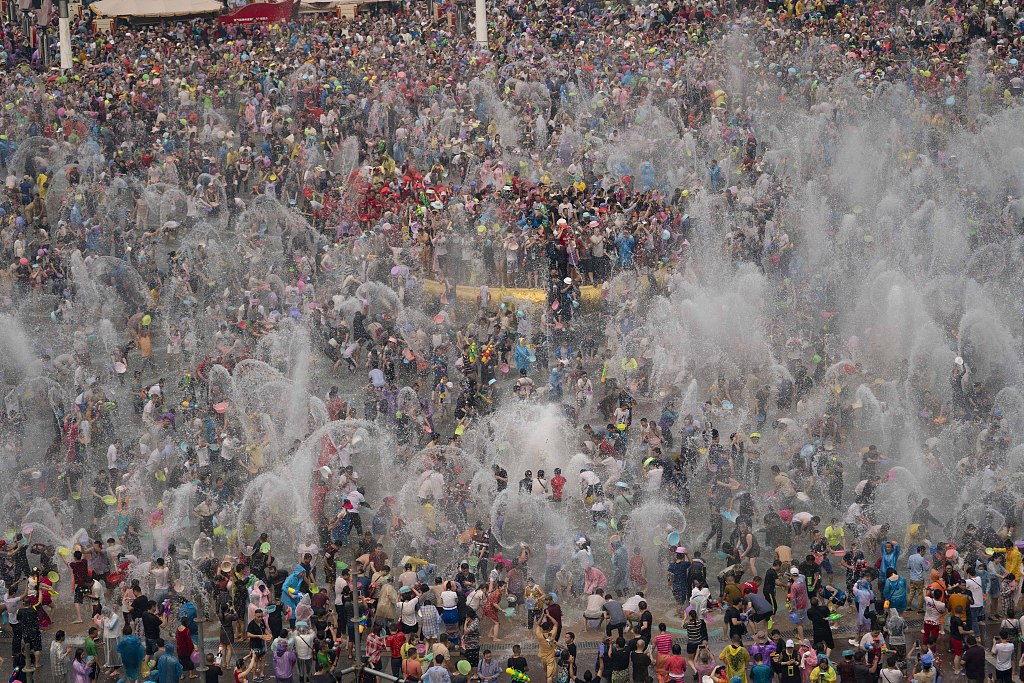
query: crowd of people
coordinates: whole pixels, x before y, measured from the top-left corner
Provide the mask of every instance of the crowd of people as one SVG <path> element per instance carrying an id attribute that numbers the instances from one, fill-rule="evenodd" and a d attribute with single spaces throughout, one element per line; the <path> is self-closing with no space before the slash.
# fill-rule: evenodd
<path id="1" fill-rule="evenodd" d="M 1021 94 L 1024 19 L 1018 2 L 732 1 L 562 4 L 514 0 L 488 7 L 488 46 L 477 45 L 463 5 L 406 6 L 345 20 L 305 14 L 287 23 L 234 26 L 197 18 L 96 31 L 88 13 L 73 22 L 73 70 L 51 70 L 18 21 L 0 26 L 0 169 L 6 184 L 0 200 L 0 368 L 5 398 L 0 425 L 6 534 L 0 542 L 0 584 L 13 680 L 221 680 L 331 683 L 354 665 L 425 683 L 649 683 L 935 683 L 948 677 L 1008 683 L 1023 670 L 1019 533 L 1019 336 L 973 332 L 1006 311 L 994 305 L 970 317 L 982 282 L 1018 304 L 1023 207 L 1000 155 L 1011 159 Z M 951 268 L 972 278 L 969 303 L 947 303 L 930 327 L 911 306 L 891 305 L 886 314 L 939 336 L 927 359 L 887 347 L 923 348 L 886 323 L 874 348 L 833 324 L 850 297 L 821 253 L 846 254 L 841 275 L 865 282 L 903 255 L 918 287 L 952 302 L 954 285 L 927 281 L 947 260 L 921 256 L 926 230 L 963 222 L 968 236 L 949 248 L 989 259 Z M 905 254 L 891 205 L 862 227 L 868 193 L 841 194 L 864 173 L 920 183 Z M 849 148 L 875 150 L 861 128 L 877 133 L 898 163 L 883 167 Z M 947 188 L 964 202 L 949 220 L 934 210 Z M 804 147 L 787 125 L 801 118 L 819 136 Z M 753 321 L 744 306 L 763 296 L 778 308 Z M 964 141 L 994 128 L 1006 150 Z M 727 318 L 740 320 L 717 337 L 708 331 Z"/>

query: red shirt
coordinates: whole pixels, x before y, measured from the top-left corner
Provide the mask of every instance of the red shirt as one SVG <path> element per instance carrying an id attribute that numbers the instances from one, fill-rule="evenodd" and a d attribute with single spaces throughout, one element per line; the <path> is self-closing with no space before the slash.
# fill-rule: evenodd
<path id="1" fill-rule="evenodd" d="M 70 562 L 69 566 L 71 570 L 75 587 L 76 586 L 84 586 L 86 587 L 91 585 L 87 561 L 83 559 L 83 560 Z"/>
<path id="2" fill-rule="evenodd" d="M 665 655 L 671 654 L 671 651 L 674 640 L 672 635 L 665 632 L 663 632 L 654 637 L 653 641 L 654 643 L 655 649 L 658 654 Z"/>
<path id="3" fill-rule="evenodd" d="M 567 480 L 565 477 L 559 474 L 551 478 L 550 483 L 549 481 L 552 491 L 552 499 L 555 501 L 561 501 L 563 496 L 563 490 Z"/>
<path id="4" fill-rule="evenodd" d="M 672 680 L 682 680 L 686 671 L 686 659 L 680 655 L 670 655 L 666 663 L 666 670 Z"/>
<path id="5" fill-rule="evenodd" d="M 405 642 L 405 633 L 400 632 L 389 635 L 386 639 L 386 644 L 390 649 L 390 656 L 394 659 L 401 659 L 401 649 Z"/>

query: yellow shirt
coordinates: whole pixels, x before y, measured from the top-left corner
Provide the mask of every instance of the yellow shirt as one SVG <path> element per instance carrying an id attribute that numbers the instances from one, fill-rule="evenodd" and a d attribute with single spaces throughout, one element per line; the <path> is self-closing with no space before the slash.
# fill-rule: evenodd
<path id="1" fill-rule="evenodd" d="M 836 680 L 837 674 L 835 669 L 830 666 L 823 672 L 820 667 L 816 666 L 810 673 L 810 679 L 811 683 L 834 683 Z"/>
<path id="2" fill-rule="evenodd" d="M 1024 558 L 1020 550 L 1015 545 L 1013 548 L 1005 553 L 1005 568 L 1008 573 L 1013 573 L 1018 580 L 1022 577 L 1020 572 Z"/>
<path id="3" fill-rule="evenodd" d="M 726 664 L 726 679 L 731 680 L 733 676 L 738 676 L 742 679 L 743 683 L 747 683 L 747 665 L 750 659 L 750 655 L 746 649 L 742 647 L 736 647 L 731 644 L 723 649 L 718 658 Z"/>
<path id="4" fill-rule="evenodd" d="M 845 537 L 845 532 L 841 526 L 834 527 L 830 525 L 825 528 L 824 535 L 830 548 L 835 549 L 842 547 Z"/>

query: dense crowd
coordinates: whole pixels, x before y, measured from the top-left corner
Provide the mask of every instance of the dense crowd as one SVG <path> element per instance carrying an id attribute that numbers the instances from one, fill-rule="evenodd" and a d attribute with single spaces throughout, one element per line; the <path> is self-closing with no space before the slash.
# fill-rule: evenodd
<path id="1" fill-rule="evenodd" d="M 476 45 L 457 6 L 441 5 L 435 18 L 414 6 L 340 21 L 307 14 L 289 24 L 225 26 L 204 18 L 95 31 L 87 18 L 74 22 L 72 71 L 47 70 L 17 22 L 0 29 L 0 173 L 0 241 L 4 407 L 0 428 L 8 532 L 0 544 L 0 596 L 11 637 L 12 679 L 178 681 L 182 679 L 331 683 L 356 663 L 413 682 L 680 683 L 936 683 L 946 677 L 1011 682 L 1021 669 L 1018 412 L 1011 395 L 1021 360 L 996 362 L 953 316 L 969 306 L 949 304 L 932 375 L 918 357 L 882 362 L 831 325 L 846 294 L 837 276 L 817 271 L 821 251 L 840 253 L 864 206 L 839 199 L 849 178 L 806 169 L 863 166 L 876 175 L 956 179 L 970 254 L 1010 253 L 960 270 L 1001 283 L 1014 302 L 1024 205 L 968 156 L 959 134 L 998 125 L 1009 142 L 1021 93 L 1024 19 L 1016 2 L 727 2 L 563 5 L 515 0 L 489 7 L 488 49 Z M 897 169 L 851 158 L 843 136 L 898 100 L 889 138 Z M 742 320 L 761 283 L 779 310 L 699 344 L 674 339 L 672 321 L 711 328 L 693 309 Z M 846 270 L 882 261 L 900 228 L 879 209 Z M 779 132 L 806 114 L 821 135 L 805 150 Z M 925 206 L 943 199 L 926 181 L 913 229 L 943 222 Z M 703 277 L 736 296 L 726 302 L 691 294 Z M 539 433 L 567 446 L 538 469 Z M 918 435 L 921 469 L 902 468 Z M 943 438 L 955 444 L 955 467 L 944 464 Z M 972 497 L 957 510 L 944 487 Z M 865 404 L 883 427 L 864 428 Z M 912 408 L 894 418 L 899 390 Z M 1012 333 L 993 342 L 1018 353 Z"/>

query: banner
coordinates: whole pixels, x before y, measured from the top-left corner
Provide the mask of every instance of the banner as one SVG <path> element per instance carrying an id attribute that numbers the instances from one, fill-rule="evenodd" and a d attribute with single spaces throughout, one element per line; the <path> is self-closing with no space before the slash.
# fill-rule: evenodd
<path id="1" fill-rule="evenodd" d="M 294 2 L 299 0 L 287 0 L 283 2 L 271 3 L 255 3 L 244 6 L 231 13 L 218 17 L 218 22 L 222 24 L 237 24 L 283 22 L 288 21 L 291 17 Z"/>

